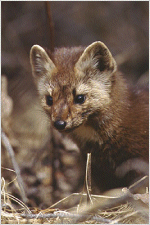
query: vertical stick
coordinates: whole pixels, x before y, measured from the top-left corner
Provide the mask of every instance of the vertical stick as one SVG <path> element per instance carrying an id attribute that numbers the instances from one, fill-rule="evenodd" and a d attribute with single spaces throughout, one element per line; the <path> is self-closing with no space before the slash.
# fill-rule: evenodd
<path id="1" fill-rule="evenodd" d="M 92 203 L 91 194 L 91 189 L 92 191 L 91 186 L 91 153 L 88 153 L 87 156 L 86 171 L 86 182 L 87 196 L 87 202 L 90 203 L 88 202 Z"/>
<path id="2" fill-rule="evenodd" d="M 53 129 L 51 126 L 51 135 L 52 151 L 52 187 L 53 191 L 51 192 L 53 192 L 52 197 L 52 201 L 53 203 L 56 202 L 56 192 L 58 189 L 58 182 L 56 176 L 58 170 L 58 166 L 56 166 L 56 160 L 59 160 L 58 148 L 58 144 L 56 140 L 55 135 L 53 131 Z"/>
<path id="3" fill-rule="evenodd" d="M 45 2 L 46 6 L 46 9 L 48 17 L 49 28 L 50 34 L 50 49 L 52 53 L 54 50 L 54 25 L 52 19 L 51 7 L 51 3 L 48 1 Z"/>

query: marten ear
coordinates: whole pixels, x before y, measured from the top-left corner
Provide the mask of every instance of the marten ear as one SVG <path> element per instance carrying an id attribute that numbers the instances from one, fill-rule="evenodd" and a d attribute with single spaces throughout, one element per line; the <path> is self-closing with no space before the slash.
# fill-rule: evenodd
<path id="1" fill-rule="evenodd" d="M 54 64 L 46 52 L 42 47 L 38 45 L 34 45 L 34 47 L 33 45 L 30 51 L 30 61 L 32 69 L 32 73 L 34 77 L 34 78 L 39 77 L 39 78 L 43 76 L 45 76 L 51 72 L 52 70 L 56 69 L 55 65 Z"/>
<path id="2" fill-rule="evenodd" d="M 75 68 L 87 74 L 87 71 L 91 69 L 98 70 L 102 73 L 105 71 L 107 71 L 114 72 L 116 69 L 116 63 L 111 53 L 105 44 L 99 41 L 93 43 L 86 48 L 80 57 L 75 66 Z"/>

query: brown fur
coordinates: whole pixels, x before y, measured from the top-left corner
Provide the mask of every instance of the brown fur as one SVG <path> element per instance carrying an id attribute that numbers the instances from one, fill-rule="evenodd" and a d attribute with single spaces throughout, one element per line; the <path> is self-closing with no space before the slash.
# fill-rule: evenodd
<path id="1" fill-rule="evenodd" d="M 66 125 L 62 132 L 68 133 L 77 143 L 85 160 L 86 160 L 86 153 L 92 152 L 92 176 L 102 191 L 110 188 L 129 185 L 138 174 L 130 170 L 126 177 L 120 178 L 117 177 L 115 171 L 122 163 L 129 159 L 138 158 L 148 161 L 148 140 L 149 136 L 148 109 L 148 91 L 129 88 L 125 80 L 118 70 L 115 61 L 107 47 L 101 42 L 96 42 L 85 48 L 81 47 L 69 48 L 62 48 L 58 49 L 53 53 L 53 62 L 46 52 L 39 46 L 33 46 L 30 55 L 31 63 L 33 74 L 40 96 L 42 105 L 51 119 L 52 125 L 56 121 L 65 121 Z M 82 94 L 86 97 L 84 104 L 75 104 L 75 96 Z M 53 105 L 49 107 L 46 103 L 46 95 L 52 96 L 53 100 Z"/>

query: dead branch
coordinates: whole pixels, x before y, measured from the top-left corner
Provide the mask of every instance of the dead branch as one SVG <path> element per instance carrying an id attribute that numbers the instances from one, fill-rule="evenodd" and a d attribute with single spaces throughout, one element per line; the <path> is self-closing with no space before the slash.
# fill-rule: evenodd
<path id="1" fill-rule="evenodd" d="M 71 213 L 63 211 L 56 211 L 58 212 L 43 214 L 21 214 L 20 216 L 24 218 L 31 219 L 36 219 L 34 218 L 38 219 L 51 218 L 57 218 L 57 217 L 61 218 L 65 218 L 76 219 L 80 218 L 81 219 L 80 215 L 78 214 Z M 91 218 L 89 219 L 96 220 L 98 222 L 112 223 L 113 222 L 109 219 L 107 219 L 97 216 L 86 215 L 86 218 L 89 217 Z M 84 216 L 82 216 L 83 221 L 85 217 L 85 214 Z"/>
<path id="2" fill-rule="evenodd" d="M 54 24 L 52 20 L 51 5 L 52 4 L 48 1 L 45 2 L 46 5 L 46 9 L 48 17 L 49 28 L 50 34 L 50 49 L 52 53 L 54 50 Z"/>
<path id="3" fill-rule="evenodd" d="M 9 155 L 13 165 L 15 172 L 16 172 L 18 184 L 20 188 L 20 192 L 23 202 L 27 203 L 28 201 L 25 191 L 24 185 L 21 175 L 20 169 L 17 162 L 15 158 L 15 155 L 12 147 L 9 141 L 9 140 L 3 131 L 1 132 L 1 136 L 3 144 L 5 147 Z"/>

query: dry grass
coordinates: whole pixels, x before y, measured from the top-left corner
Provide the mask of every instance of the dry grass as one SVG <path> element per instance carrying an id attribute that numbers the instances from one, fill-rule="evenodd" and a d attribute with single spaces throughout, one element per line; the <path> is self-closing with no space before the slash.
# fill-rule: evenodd
<path id="1" fill-rule="evenodd" d="M 1 192 L 2 196 L 2 200 L 1 223 L 4 224 L 46 224 L 44 223 L 53 224 L 74 224 L 72 223 L 81 224 L 81 223 L 88 224 L 119 224 L 117 223 L 126 224 L 147 224 L 149 212 L 148 207 L 148 193 L 141 195 L 133 194 L 129 191 L 136 189 L 137 185 L 142 185 L 144 180 L 148 178 L 146 176 L 134 184 L 131 188 L 115 189 L 106 192 L 106 195 L 92 195 L 89 190 L 85 191 L 88 193 L 74 193 L 67 197 L 59 201 L 43 211 L 37 208 L 31 209 L 26 206 L 22 201 L 13 196 L 7 192 L 7 186 L 5 182 L 4 178 L 2 178 L 2 190 Z M 59 205 L 73 200 L 74 198 L 78 199 L 78 203 L 75 207 L 64 210 L 60 210 Z M 89 169 L 89 157 L 86 164 Z M 14 207 L 13 202 L 17 203 L 18 207 Z M 90 176 L 85 180 L 89 180 L 90 184 Z M 87 190 L 89 186 L 86 183 Z"/>
<path id="2" fill-rule="evenodd" d="M 100 223 L 107 224 L 105 223 L 112 224 L 119 224 L 117 223 L 126 224 L 144 224 L 148 223 L 148 218 L 146 214 L 134 209 L 132 202 L 127 202 L 123 204 L 119 204 L 118 206 L 101 210 L 99 208 L 96 213 L 91 213 L 86 215 L 81 213 L 79 205 L 72 209 L 64 210 L 60 210 L 57 207 L 53 209 L 49 208 L 45 210 L 33 209 L 31 210 L 19 200 L 14 198 L 6 192 L 5 194 L 5 200 L 2 206 L 1 219 L 1 224 L 42 224 L 46 223 L 53 224 L 57 224 L 59 223 L 64 224 L 68 223 L 70 224 L 74 223 L 97 224 L 102 224 Z M 11 200 L 15 201 L 20 205 L 20 209 L 16 210 L 11 204 Z M 145 208 L 146 213 L 148 213 L 148 209 Z M 74 197 L 72 195 L 70 198 Z M 86 205 L 83 206 L 86 208 Z M 64 201 L 65 199 L 61 200 Z"/>

